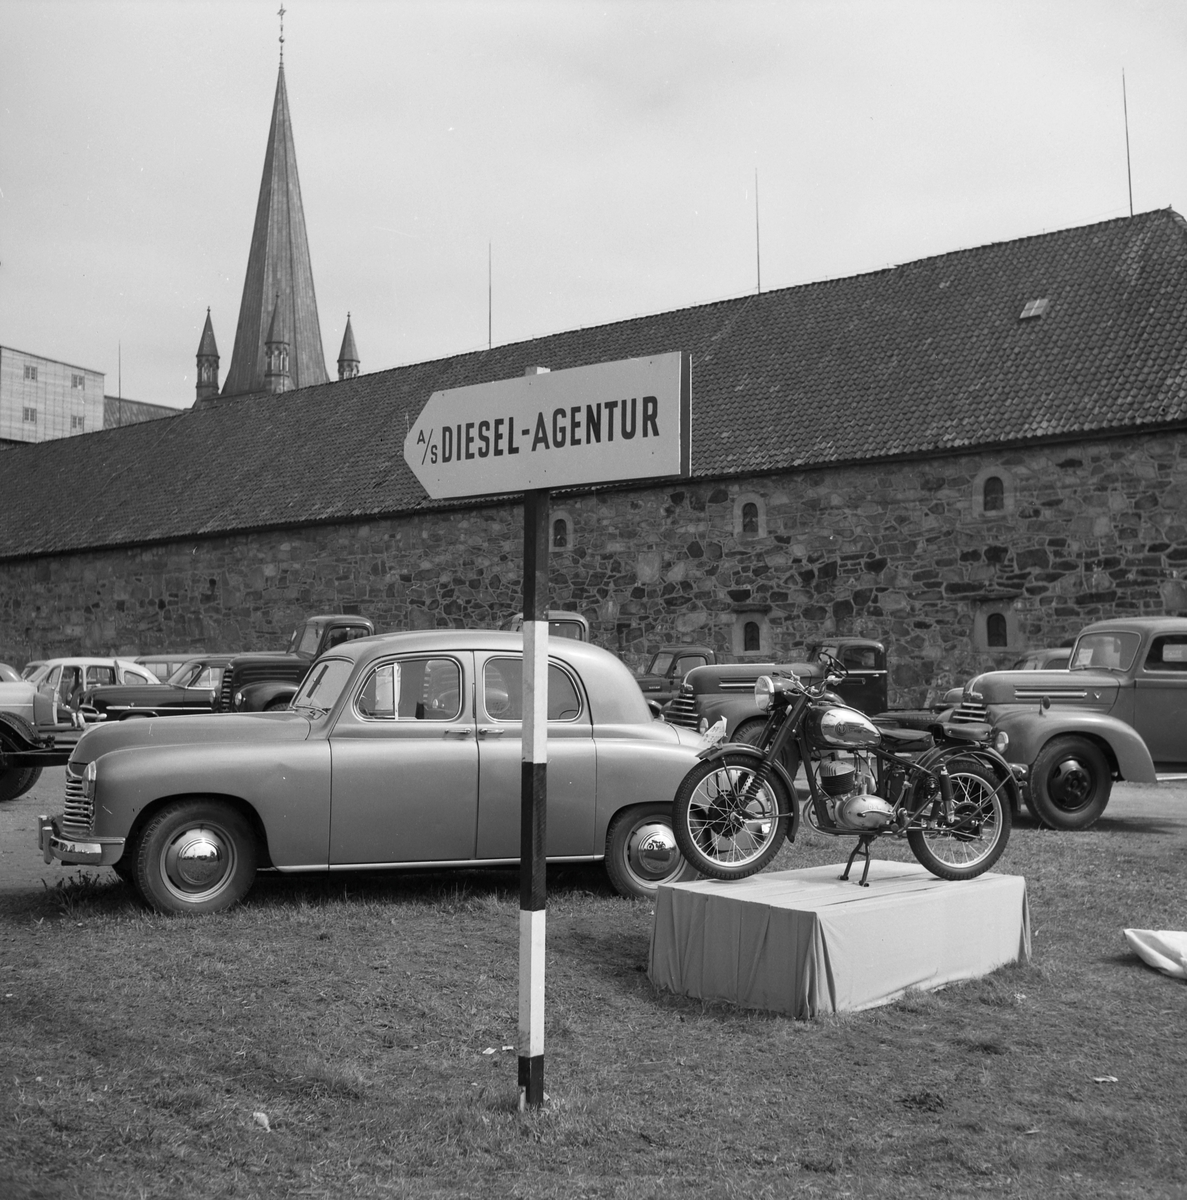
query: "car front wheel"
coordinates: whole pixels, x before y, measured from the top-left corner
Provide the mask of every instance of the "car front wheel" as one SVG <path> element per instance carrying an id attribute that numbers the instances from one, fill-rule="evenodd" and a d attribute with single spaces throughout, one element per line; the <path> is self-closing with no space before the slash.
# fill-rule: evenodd
<path id="1" fill-rule="evenodd" d="M 255 833 L 242 813 L 223 800 L 192 799 L 172 802 L 153 816 L 139 836 L 133 870 L 135 884 L 147 902 L 159 911 L 177 913 L 205 913 L 225 910 L 241 900 L 252 887 L 256 871 L 257 849 Z"/>
<path id="2" fill-rule="evenodd" d="M 623 896 L 634 898 L 653 898 L 660 883 L 680 882 L 696 878 L 696 873 L 685 860 L 677 847 L 672 827 L 671 805 L 650 804 L 619 811 L 611 821 L 607 832 L 606 869 L 612 885 Z"/>
<path id="3" fill-rule="evenodd" d="M 1037 755 L 1030 772 L 1028 805 L 1041 823 L 1059 830 L 1082 830 L 1092 825 L 1104 811 L 1111 794 L 1112 778 L 1104 753 L 1091 741 L 1084 737 L 1054 737 Z"/>

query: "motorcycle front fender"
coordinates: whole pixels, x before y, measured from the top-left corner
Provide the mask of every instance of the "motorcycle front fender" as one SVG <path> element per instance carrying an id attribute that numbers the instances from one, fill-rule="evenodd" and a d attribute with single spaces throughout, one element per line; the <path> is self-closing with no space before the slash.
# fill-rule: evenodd
<path id="1" fill-rule="evenodd" d="M 713 762 L 727 755 L 743 756 L 759 762 L 764 760 L 765 756 L 758 748 L 747 743 L 724 743 L 701 752 L 697 757 L 706 762 Z M 790 813 L 791 821 L 787 836 L 789 841 L 793 841 L 798 831 L 800 816 L 800 807 L 797 801 L 797 794 L 792 778 L 784 766 L 778 760 L 770 763 L 773 772 L 778 775 L 792 801 L 792 805 Z"/>

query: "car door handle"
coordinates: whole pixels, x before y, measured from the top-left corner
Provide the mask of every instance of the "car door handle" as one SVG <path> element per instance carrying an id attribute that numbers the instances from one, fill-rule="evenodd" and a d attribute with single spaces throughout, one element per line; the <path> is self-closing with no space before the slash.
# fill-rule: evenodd
<path id="1" fill-rule="evenodd" d="M 469 726 L 461 727 L 447 727 L 444 731 L 446 737 L 451 735 L 464 738 L 472 735 L 473 729 Z"/>
<path id="2" fill-rule="evenodd" d="M 479 735 L 483 737 L 492 737 L 503 736 L 505 732 L 504 728 L 496 727 L 479 727 Z"/>

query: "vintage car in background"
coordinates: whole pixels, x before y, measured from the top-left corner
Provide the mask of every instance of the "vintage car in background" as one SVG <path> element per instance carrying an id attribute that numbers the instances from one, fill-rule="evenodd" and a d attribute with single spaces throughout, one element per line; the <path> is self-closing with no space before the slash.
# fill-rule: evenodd
<path id="1" fill-rule="evenodd" d="M 967 683 L 953 721 L 989 722 L 993 726 L 998 749 L 1009 762 L 1025 766 L 1024 798 L 1039 822 L 1058 829 L 1075 830 L 1089 827 L 1107 807 L 1113 781 L 1156 782 L 1156 771 L 1179 772 L 1187 771 L 1187 618 L 1159 617 L 1100 621 L 1084 627 L 1072 648 L 1069 669 L 987 672 Z"/>
<path id="2" fill-rule="evenodd" d="M 1015 670 L 1053 670 L 1066 669 L 1069 665 L 1071 653 L 1071 647 L 1060 647 L 1058 648 L 1046 648 L 1030 651 L 1013 663 L 1010 669 Z"/>
<path id="3" fill-rule="evenodd" d="M 44 661 L 28 679 L 38 690 L 55 696 L 62 708 L 75 708 L 83 690 L 109 684 L 135 684 L 143 686 L 160 686 L 160 681 L 146 668 L 130 660 L 120 658 L 88 657 L 57 657 Z"/>
<path id="4" fill-rule="evenodd" d="M 692 644 L 666 646 L 655 652 L 638 678 L 640 688 L 647 699 L 661 705 L 668 703 L 676 696 L 687 673 L 698 667 L 715 665 L 727 660 L 712 647 Z"/>
<path id="5" fill-rule="evenodd" d="M 234 656 L 225 654 L 192 657 L 181 663 L 165 683 L 110 685 L 87 689 L 79 697 L 78 709 L 87 721 L 104 720 L 142 719 L 155 716 L 176 716 L 213 712 L 225 669 Z"/>
<path id="6" fill-rule="evenodd" d="M 805 678 L 822 679 L 825 672 L 820 656 L 825 653 L 840 662 L 848 673 L 835 690 L 846 703 L 870 716 L 883 712 L 887 708 L 888 688 L 887 652 L 884 643 L 870 638 L 842 637 L 820 640 L 807 646 L 802 661 L 781 663 L 737 663 L 695 668 L 686 675 L 677 695 L 664 710 L 665 720 L 683 727 L 703 731 L 724 719 L 727 741 L 749 741 L 761 731 L 767 719 L 755 700 L 754 686 L 759 676 L 788 671 Z"/>
<path id="7" fill-rule="evenodd" d="M 157 654 L 137 655 L 134 660 L 138 665 L 144 667 L 162 682 L 168 681 L 173 674 L 188 661 L 195 657 L 195 651 L 182 654 Z"/>
<path id="8" fill-rule="evenodd" d="M 287 872 L 508 865 L 518 862 L 520 848 L 522 636 L 498 631 L 435 630 L 386 635 L 341 644 L 316 660 L 287 712 L 201 716 L 98 724 L 87 729 L 67 765 L 63 812 L 39 820 L 39 842 L 47 863 L 111 865 L 157 910 L 201 913 L 225 909 L 245 896 L 260 866 Z M 613 886 L 624 895 L 650 896 L 660 883 L 692 876 L 671 834 L 671 801 L 705 743 L 702 737 L 655 719 L 628 669 L 610 653 L 575 639 L 554 639 L 549 644 L 547 854 L 550 861 L 604 862 Z"/>
<path id="9" fill-rule="evenodd" d="M 314 660 L 334 646 L 373 635 L 375 631 L 373 621 L 357 614 L 323 614 L 309 617 L 295 627 L 284 651 L 261 651 L 235 654 L 225 666 L 214 706 L 216 712 L 259 712 L 278 711 L 287 708 Z"/>
<path id="10" fill-rule="evenodd" d="M 43 767 L 64 764 L 81 732 L 83 722 L 80 716 L 60 707 L 55 694 L 39 690 L 30 680 L 0 680 L 0 802 L 12 800 L 27 792 L 40 778 Z"/>

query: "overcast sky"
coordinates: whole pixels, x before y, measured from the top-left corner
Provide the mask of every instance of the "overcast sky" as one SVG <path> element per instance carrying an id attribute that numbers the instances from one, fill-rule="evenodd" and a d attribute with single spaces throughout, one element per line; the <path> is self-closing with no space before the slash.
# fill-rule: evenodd
<path id="1" fill-rule="evenodd" d="M 1126 74 L 1135 212 L 1171 206 L 1187 214 L 1187 4 L 1182 0 L 723 0 L 394 2 L 287 0 L 285 69 L 327 367 L 332 378 L 349 309 L 364 373 L 487 346 L 489 245 L 493 272 L 492 336 L 496 344 L 745 294 L 756 289 L 755 175 L 758 171 L 762 290 L 860 273 L 935 254 L 1128 214 L 1121 75 Z M 108 393 L 125 397 L 182 407 L 193 403 L 196 348 L 209 305 L 225 374 L 230 360 L 277 75 L 280 0 L 0 0 L 0 344 L 105 372 Z"/>

